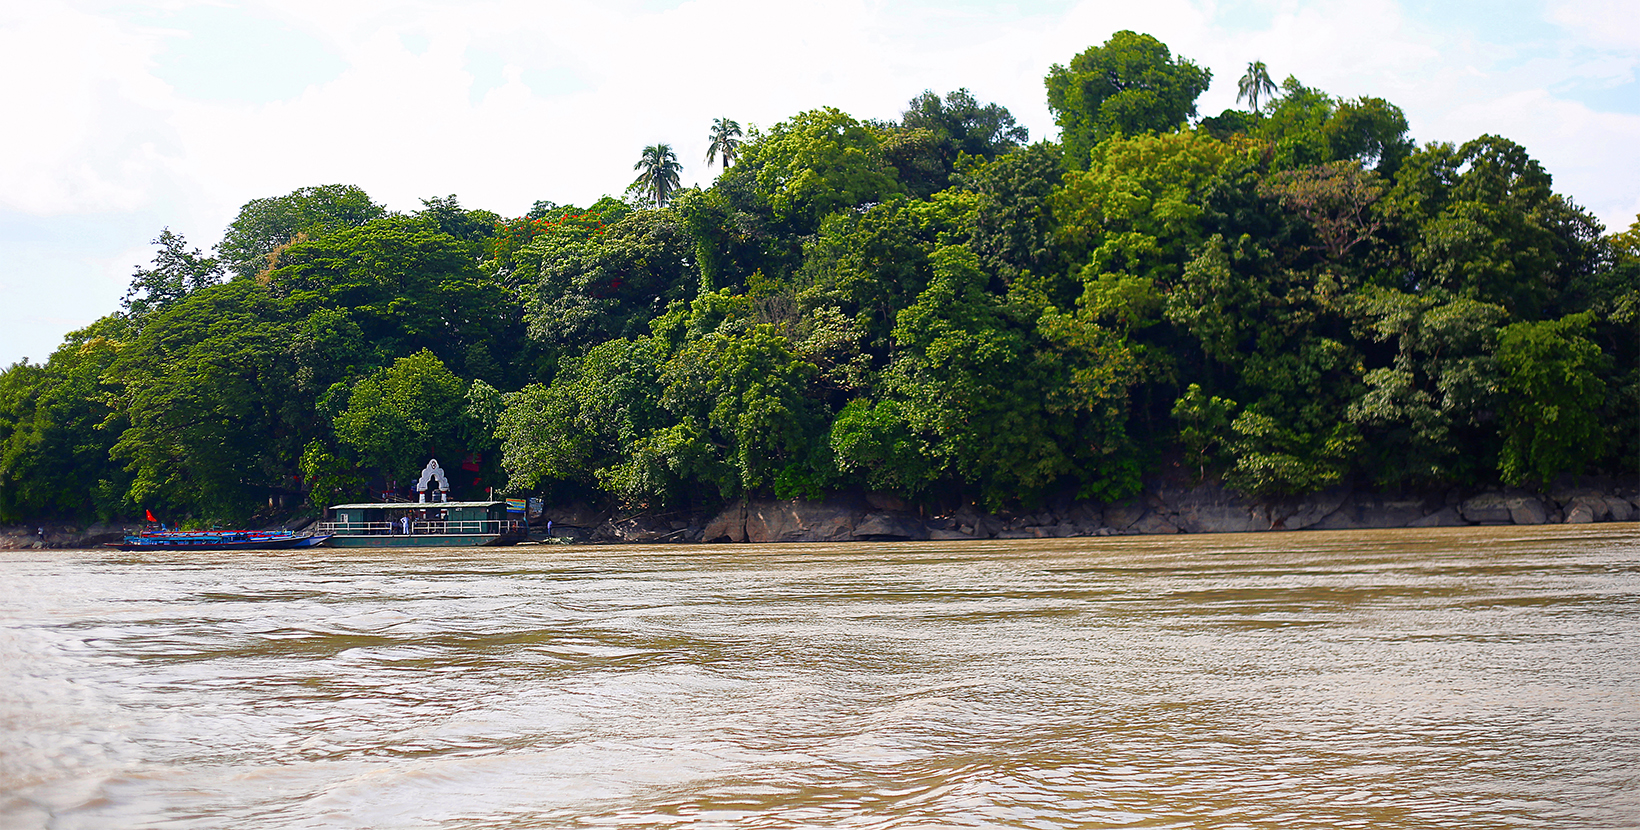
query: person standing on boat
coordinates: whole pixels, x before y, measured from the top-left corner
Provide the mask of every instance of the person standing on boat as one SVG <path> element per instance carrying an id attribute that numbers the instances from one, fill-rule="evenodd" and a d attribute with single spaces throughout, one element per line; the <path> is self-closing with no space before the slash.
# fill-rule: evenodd
<path id="1" fill-rule="evenodd" d="M 410 519 L 408 515 L 401 517 L 400 522 L 403 535 L 410 535 Z"/>

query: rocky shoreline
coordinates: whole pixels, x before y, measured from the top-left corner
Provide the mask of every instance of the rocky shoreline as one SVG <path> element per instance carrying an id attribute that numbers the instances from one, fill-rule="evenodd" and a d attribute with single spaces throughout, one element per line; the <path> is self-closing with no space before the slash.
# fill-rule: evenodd
<path id="1" fill-rule="evenodd" d="M 1603 479 L 1577 479 L 1540 492 L 1521 489 L 1449 490 L 1411 493 L 1386 493 L 1341 486 L 1294 499 L 1254 500 L 1214 484 L 1151 483 L 1140 497 L 1117 503 L 1062 500 L 1033 511 L 993 514 L 968 506 L 937 513 L 914 509 L 895 497 L 872 493 L 845 495 L 821 501 L 754 500 L 732 505 L 713 515 L 678 512 L 611 512 L 580 503 L 549 508 L 541 521 L 551 520 L 553 541 L 598 544 L 649 543 L 753 543 L 1010 539 L 1278 531 L 1596 523 L 1640 521 L 1640 485 Z M 95 547 L 123 536 L 120 524 L 48 524 L 0 527 L 0 549 Z M 279 525 L 298 528 L 313 519 L 297 515 Z M 548 537 L 540 527 L 534 536 L 541 541 Z"/>
<path id="2" fill-rule="evenodd" d="M 1634 521 L 1640 518 L 1640 485 L 1580 478 L 1541 492 L 1519 489 L 1445 490 L 1436 492 L 1386 493 L 1341 486 L 1295 499 L 1253 500 L 1212 483 L 1193 486 L 1155 482 L 1138 498 L 1111 504 L 1067 500 L 1029 512 L 993 514 L 968 506 L 939 514 L 920 513 L 894 497 L 868 493 L 819 501 L 756 500 L 733 505 L 710 517 L 675 513 L 612 515 L 579 505 L 548 511 L 557 538 L 577 542 L 606 543 L 705 542 L 754 543 L 1047 538 L 1200 533 L 1557 524 Z"/>

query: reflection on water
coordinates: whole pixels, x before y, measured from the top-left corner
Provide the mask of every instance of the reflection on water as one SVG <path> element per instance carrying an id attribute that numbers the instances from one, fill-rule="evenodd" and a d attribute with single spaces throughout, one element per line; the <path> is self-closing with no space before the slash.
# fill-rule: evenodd
<path id="1" fill-rule="evenodd" d="M 573 826 L 672 827 L 1640 827 L 1640 527 L 1608 525 L 895 545 L 467 549 L 432 551 L 315 550 L 257 553 L 0 552 L 0 825 L 9 828 L 519 828 Z"/>

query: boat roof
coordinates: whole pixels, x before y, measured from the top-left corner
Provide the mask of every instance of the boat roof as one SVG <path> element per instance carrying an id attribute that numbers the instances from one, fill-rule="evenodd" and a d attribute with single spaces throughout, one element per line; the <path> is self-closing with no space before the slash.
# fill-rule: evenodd
<path id="1" fill-rule="evenodd" d="M 488 507 L 508 504 L 503 500 L 489 501 L 413 502 L 357 503 L 332 505 L 327 509 L 372 509 L 393 508 L 416 509 L 431 508 Z"/>

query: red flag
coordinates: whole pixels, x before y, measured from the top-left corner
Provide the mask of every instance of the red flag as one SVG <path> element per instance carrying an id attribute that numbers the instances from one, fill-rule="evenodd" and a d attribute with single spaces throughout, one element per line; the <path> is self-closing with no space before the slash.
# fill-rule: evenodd
<path id="1" fill-rule="evenodd" d="M 146 509 L 145 512 L 146 517 L 146 521 L 152 523 L 158 523 L 159 521 L 154 515 L 150 509 Z"/>

